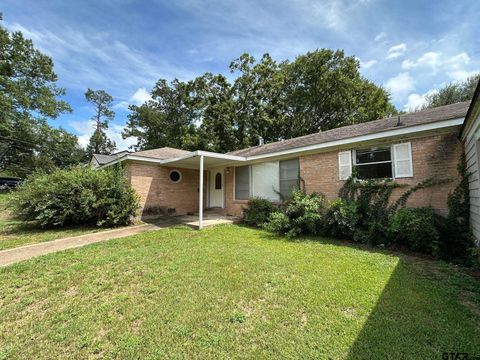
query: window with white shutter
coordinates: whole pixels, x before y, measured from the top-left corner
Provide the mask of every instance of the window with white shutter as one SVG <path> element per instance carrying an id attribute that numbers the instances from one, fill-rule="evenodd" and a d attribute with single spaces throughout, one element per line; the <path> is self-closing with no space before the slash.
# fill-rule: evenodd
<path id="1" fill-rule="evenodd" d="M 339 169 L 339 179 L 342 180 L 346 180 L 350 177 L 352 172 L 352 168 L 351 151 L 343 151 L 338 153 Z"/>
<path id="2" fill-rule="evenodd" d="M 408 143 L 394 144 L 393 147 L 394 162 L 395 176 L 397 178 L 408 177 L 412 177 L 413 175 L 412 153 L 411 148 L 411 144 L 409 141 Z"/>

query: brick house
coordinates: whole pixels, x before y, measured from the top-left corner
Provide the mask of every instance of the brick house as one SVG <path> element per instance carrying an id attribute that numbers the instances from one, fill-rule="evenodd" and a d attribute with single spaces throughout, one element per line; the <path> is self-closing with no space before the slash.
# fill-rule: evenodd
<path id="1" fill-rule="evenodd" d="M 218 208 L 228 215 L 240 216 L 250 197 L 261 197 L 274 201 L 280 201 L 280 194 L 287 197 L 292 187 L 302 183 L 307 192 L 321 192 L 330 200 L 336 198 L 340 189 L 355 167 L 359 176 L 363 178 L 391 178 L 398 182 L 413 185 L 429 178 L 458 178 L 457 168 L 463 148 L 459 135 L 471 102 L 462 102 L 445 106 L 344 127 L 287 140 L 252 147 L 224 154 L 201 151 L 190 152 L 168 147 L 131 153 L 116 154 L 110 158 L 92 159 L 92 166 L 103 167 L 118 163 L 124 163 L 129 181 L 140 196 L 142 215 L 162 213 L 179 214 L 198 213 L 200 228 L 204 209 Z M 457 184 L 453 182 L 415 192 L 408 200 L 408 206 L 432 206 L 437 212 L 445 214 L 447 210 L 447 196 Z M 393 197 L 399 197 L 405 188 L 395 190 Z"/>

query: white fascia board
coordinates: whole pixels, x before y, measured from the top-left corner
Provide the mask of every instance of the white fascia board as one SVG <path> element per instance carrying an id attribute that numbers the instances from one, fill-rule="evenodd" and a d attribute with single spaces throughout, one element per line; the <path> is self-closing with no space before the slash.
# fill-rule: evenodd
<path id="1" fill-rule="evenodd" d="M 319 144 L 315 144 L 297 148 L 274 152 L 266 154 L 250 156 L 246 158 L 247 161 L 251 161 L 266 158 L 286 155 L 334 147 L 375 140 L 379 140 L 385 138 L 406 135 L 439 129 L 443 129 L 458 126 L 463 123 L 464 118 L 458 118 L 440 122 L 436 122 L 428 124 L 418 125 L 409 127 L 390 130 L 377 133 L 353 137 Z"/>
<path id="2" fill-rule="evenodd" d="M 202 155 L 206 157 L 228 160 L 233 161 L 246 161 L 246 158 L 242 156 L 231 155 L 218 153 L 211 152 L 198 150 L 197 152 L 196 150 L 197 155 Z"/>

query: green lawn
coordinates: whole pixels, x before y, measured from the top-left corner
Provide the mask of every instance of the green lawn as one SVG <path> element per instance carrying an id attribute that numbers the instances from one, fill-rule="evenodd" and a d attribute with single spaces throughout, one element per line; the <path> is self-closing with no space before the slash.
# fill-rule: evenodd
<path id="1" fill-rule="evenodd" d="M 139 359 L 167 358 L 206 359 L 220 358 L 377 359 L 440 359 L 443 352 L 457 351 L 480 355 L 480 284 L 454 267 L 438 262 L 360 248 L 336 241 L 313 239 L 294 242 L 272 236 L 264 232 L 236 225 L 228 225 L 196 231 L 181 227 L 152 232 L 49 255 L 0 269 L 0 359 L 100 358 Z"/>
<path id="2" fill-rule="evenodd" d="M 51 229 L 40 229 L 35 223 L 16 220 L 11 217 L 11 214 L 7 211 L 6 206 L 7 201 L 10 195 L 9 193 L 0 193 L 0 250 L 3 250 L 29 244 L 42 242 L 72 236 L 79 235 L 90 232 L 95 232 L 101 230 L 106 230 L 93 226 L 88 226 L 71 228 Z"/>

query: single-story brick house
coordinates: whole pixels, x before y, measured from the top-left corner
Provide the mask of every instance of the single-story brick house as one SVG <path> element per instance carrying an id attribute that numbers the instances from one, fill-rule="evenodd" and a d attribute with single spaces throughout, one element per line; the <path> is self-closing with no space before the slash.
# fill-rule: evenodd
<path id="1" fill-rule="evenodd" d="M 457 168 L 463 148 L 459 134 L 471 102 L 462 102 L 445 106 L 344 127 L 287 140 L 252 147 L 224 154 L 204 151 L 185 151 L 180 149 L 164 148 L 114 155 L 109 158 L 103 157 L 92 159 L 92 166 L 103 167 L 122 162 L 125 166 L 127 175 L 132 185 L 140 196 L 143 215 L 160 210 L 177 214 L 198 213 L 200 228 L 204 209 L 218 208 L 228 215 L 240 216 L 250 197 L 255 196 L 280 201 L 279 192 L 287 197 L 293 185 L 303 183 L 307 192 L 322 192 L 329 200 L 337 198 L 340 189 L 355 167 L 362 178 L 392 178 L 398 182 L 413 185 L 427 178 L 458 177 Z M 414 193 L 407 202 L 411 206 L 430 206 L 440 213 L 447 213 L 447 196 L 458 183 L 454 181 L 443 185 L 424 189 Z M 392 197 L 398 197 L 406 189 L 396 189 Z"/>

